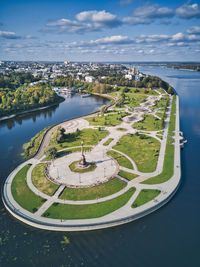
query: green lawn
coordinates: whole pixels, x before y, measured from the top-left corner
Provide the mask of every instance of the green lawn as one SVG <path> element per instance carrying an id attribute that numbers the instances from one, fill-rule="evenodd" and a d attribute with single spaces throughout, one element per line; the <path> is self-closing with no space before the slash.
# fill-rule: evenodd
<path id="1" fill-rule="evenodd" d="M 23 146 L 23 150 L 24 150 L 22 154 L 23 157 L 27 159 L 28 158 L 30 158 L 34 156 L 38 150 L 43 137 L 47 131 L 50 127 L 48 127 L 44 129 L 34 136 L 29 142 L 24 144 Z"/>
<path id="2" fill-rule="evenodd" d="M 140 206 L 152 200 L 157 197 L 160 193 L 160 191 L 156 189 L 142 189 L 141 191 L 134 202 L 133 201 L 132 208 L 135 208 Z"/>
<path id="3" fill-rule="evenodd" d="M 160 120 L 152 115 L 147 115 L 143 118 L 145 119 L 142 121 L 137 122 L 133 124 L 133 126 L 135 129 L 149 131 L 158 131 L 163 129 L 163 128 L 161 124 L 161 120 Z"/>
<path id="4" fill-rule="evenodd" d="M 123 194 L 113 199 L 93 204 L 83 205 L 73 205 L 56 203 L 51 206 L 43 215 L 45 217 L 59 219 L 83 219 L 96 218 L 101 217 L 114 211 L 124 206 L 128 201 L 131 197 L 135 191 L 135 188 L 133 187 Z"/>
<path id="5" fill-rule="evenodd" d="M 165 154 L 164 163 L 163 169 L 161 174 L 159 175 L 148 179 L 141 183 L 146 184 L 159 184 L 168 181 L 172 176 L 174 172 L 174 146 L 170 143 L 173 142 L 173 139 L 169 137 L 168 136 L 167 142 Z"/>
<path id="6" fill-rule="evenodd" d="M 122 137 L 118 142 L 116 146 L 114 146 L 114 149 L 118 150 L 124 153 L 134 160 L 137 166 L 139 171 L 144 172 L 151 172 L 155 171 L 157 164 L 159 154 L 160 146 L 160 142 L 154 138 L 144 135 L 138 135 L 134 134 L 134 135 L 127 134 Z"/>
<path id="7" fill-rule="evenodd" d="M 117 178 L 115 178 L 105 183 L 101 184 L 97 186 L 86 188 L 65 188 L 63 192 L 60 197 L 62 199 L 79 201 L 80 200 L 89 200 L 106 197 L 106 196 L 111 195 L 123 189 L 126 185 L 127 184 Z"/>
<path id="8" fill-rule="evenodd" d="M 37 210 L 46 200 L 38 196 L 31 191 L 28 186 L 26 180 L 27 173 L 29 169 L 32 166 L 29 164 L 25 166 L 17 173 L 12 182 L 11 189 L 11 190 L 13 197 L 18 204 L 23 208 L 33 213 L 37 211 Z"/>
<path id="9" fill-rule="evenodd" d="M 159 101 L 158 100 L 156 104 L 153 108 L 153 109 L 158 108 L 165 108 L 166 105 L 169 100 L 169 96 L 163 96 Z"/>
<path id="10" fill-rule="evenodd" d="M 167 181 L 173 176 L 174 172 L 174 145 L 171 144 L 174 142 L 174 139 L 169 136 L 168 136 L 167 141 L 165 155 L 162 173 L 160 175 L 150 178 L 142 183 L 145 184 L 159 184 Z M 175 130 L 175 117 L 174 113 L 176 110 L 175 100 L 176 98 L 177 97 L 173 96 L 172 109 L 171 108 L 170 120 L 169 125 L 168 134 L 169 135 L 173 136 L 174 134 L 175 133 L 171 132 Z"/>
<path id="11" fill-rule="evenodd" d="M 114 139 L 113 138 L 109 138 L 106 142 L 103 143 L 104 146 L 108 146 Z"/>
<path id="12" fill-rule="evenodd" d="M 79 148 L 73 148 L 60 151 L 57 152 L 56 158 L 58 158 L 75 152 L 81 151 L 81 147 Z M 91 151 L 92 147 L 88 147 L 84 146 L 84 151 Z M 41 161 L 49 161 L 53 159 L 48 158 L 50 157 L 46 157 Z"/>
<path id="13" fill-rule="evenodd" d="M 128 113 L 124 112 L 119 112 L 116 114 L 109 114 L 109 112 L 107 116 L 106 114 L 103 116 L 98 116 L 86 118 L 90 123 L 90 125 L 108 126 L 114 126 L 118 125 L 122 123 L 122 118 L 128 115 Z"/>
<path id="14" fill-rule="evenodd" d="M 125 104 L 130 107 L 139 107 L 141 103 L 145 102 L 147 98 L 147 96 L 143 95 L 138 95 L 135 93 L 126 93 L 125 96 L 125 100 L 124 104 Z"/>
<path id="15" fill-rule="evenodd" d="M 95 164 L 91 164 L 89 167 L 85 168 L 81 169 L 83 168 L 77 168 L 76 165 L 77 165 L 79 161 L 76 161 L 72 162 L 69 166 L 70 170 L 73 172 L 83 173 L 90 172 L 96 169 L 96 165 Z"/>
<path id="16" fill-rule="evenodd" d="M 165 113 L 158 111 L 156 114 L 161 120 L 162 118 L 164 114 Z"/>
<path id="17" fill-rule="evenodd" d="M 45 175 L 45 168 L 46 164 L 40 164 L 36 165 L 32 172 L 32 181 L 34 186 L 40 191 L 48 195 L 52 196 L 58 187 L 58 185 L 48 180 Z"/>
<path id="18" fill-rule="evenodd" d="M 117 161 L 120 166 L 125 167 L 129 169 L 133 169 L 133 167 L 130 161 L 125 157 L 119 153 L 118 153 L 114 151 L 111 150 L 107 152 L 108 155 L 112 157 Z"/>
<path id="19" fill-rule="evenodd" d="M 175 129 L 176 115 L 173 114 L 176 114 L 176 96 L 173 96 L 172 105 L 171 109 L 170 120 L 168 134 L 171 136 L 175 135 L 174 134 Z"/>
<path id="20" fill-rule="evenodd" d="M 120 127 L 116 129 L 119 131 L 127 131 L 127 129 L 125 128 Z"/>
<path id="21" fill-rule="evenodd" d="M 130 181 L 131 180 L 135 179 L 134 178 L 138 177 L 138 175 L 123 171 L 124 170 L 120 170 L 118 174 L 120 176 Z"/>
<path id="22" fill-rule="evenodd" d="M 64 139 L 63 142 L 56 144 L 53 143 L 51 139 L 50 145 L 52 145 L 56 146 L 58 150 L 60 150 L 64 148 L 77 146 L 81 146 L 81 141 L 83 141 L 85 146 L 90 145 L 95 145 L 99 143 L 99 141 L 100 141 L 107 136 L 109 132 L 105 130 L 89 129 L 83 129 L 77 133 L 77 132 L 66 134 Z"/>

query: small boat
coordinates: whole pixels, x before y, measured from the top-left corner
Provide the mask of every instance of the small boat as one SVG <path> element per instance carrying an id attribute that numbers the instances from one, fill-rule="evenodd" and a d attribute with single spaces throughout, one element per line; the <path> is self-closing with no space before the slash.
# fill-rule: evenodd
<path id="1" fill-rule="evenodd" d="M 82 94 L 81 97 L 84 98 L 91 96 L 91 94 Z"/>

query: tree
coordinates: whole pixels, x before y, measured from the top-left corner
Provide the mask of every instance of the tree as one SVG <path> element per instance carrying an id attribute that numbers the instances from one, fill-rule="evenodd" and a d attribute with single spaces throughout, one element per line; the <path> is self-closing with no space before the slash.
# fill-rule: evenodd
<path id="1" fill-rule="evenodd" d="M 54 159 L 56 157 L 57 153 L 57 148 L 53 146 L 48 146 L 45 150 L 44 152 L 46 156 L 47 157 L 51 159 Z"/>
<path id="2" fill-rule="evenodd" d="M 62 141 L 64 137 L 65 129 L 60 126 L 59 126 L 55 128 L 52 134 L 52 139 L 54 143 L 58 143 Z"/>
<path id="3" fill-rule="evenodd" d="M 107 107 L 108 106 L 104 105 L 100 108 L 100 112 L 104 114 L 105 112 L 106 114 L 107 108 Z"/>
<path id="4" fill-rule="evenodd" d="M 171 86 L 169 86 L 168 89 L 168 93 L 172 95 L 173 94 L 173 90 Z"/>
<path id="5" fill-rule="evenodd" d="M 121 107 L 123 105 L 124 101 L 125 100 L 121 97 L 117 100 L 116 105 L 117 107 Z"/>

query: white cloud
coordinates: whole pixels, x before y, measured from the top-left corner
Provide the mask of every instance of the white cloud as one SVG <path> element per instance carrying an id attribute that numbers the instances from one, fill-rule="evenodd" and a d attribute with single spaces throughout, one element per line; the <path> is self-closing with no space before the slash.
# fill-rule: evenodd
<path id="1" fill-rule="evenodd" d="M 153 22 L 153 20 L 149 18 L 145 17 L 132 17 L 128 16 L 130 17 L 126 17 L 122 19 L 123 22 L 131 25 L 144 24 L 149 24 Z"/>
<path id="2" fill-rule="evenodd" d="M 66 45 L 67 48 L 80 47 L 88 47 L 95 46 L 99 45 L 100 47 L 98 48 L 104 49 L 108 46 L 106 45 L 112 45 L 114 44 L 119 45 L 123 45 L 132 43 L 135 42 L 126 36 L 116 35 L 118 36 L 111 36 L 98 39 L 94 40 L 90 40 L 89 42 L 79 41 L 81 42 L 73 42 Z"/>
<path id="3" fill-rule="evenodd" d="M 0 31 L 0 38 L 11 39 L 21 39 L 21 37 L 15 34 L 17 33 L 14 32 Z"/>
<path id="4" fill-rule="evenodd" d="M 160 7 L 156 4 L 146 4 L 143 6 L 141 6 L 137 8 L 133 11 L 133 16 L 139 17 L 150 18 L 157 18 L 170 17 L 174 15 L 174 11 L 173 10 L 168 8 L 169 7 Z"/>
<path id="5" fill-rule="evenodd" d="M 117 19 L 116 15 L 111 14 L 111 13 L 104 11 L 106 10 L 99 11 L 94 10 L 90 11 L 86 11 L 80 12 L 80 13 L 76 15 L 77 20 L 83 22 L 90 22 L 94 23 L 96 27 L 103 26 L 109 27 L 113 27 L 117 26 L 122 23 Z"/>
<path id="6" fill-rule="evenodd" d="M 200 27 L 198 26 L 194 26 L 190 28 L 187 30 L 187 33 L 192 34 L 200 34 Z"/>
<path id="7" fill-rule="evenodd" d="M 90 43 L 99 44 L 128 44 L 132 42 L 134 42 L 126 36 L 117 35 L 119 36 L 114 36 L 106 37 L 99 39 L 98 39 L 94 41 L 90 41 Z"/>
<path id="8" fill-rule="evenodd" d="M 180 41 L 185 40 L 185 35 L 182 33 L 180 32 L 172 36 L 171 40 L 174 41 Z"/>
<path id="9" fill-rule="evenodd" d="M 141 35 L 136 39 L 136 43 L 155 43 L 169 40 L 171 38 L 167 35 Z"/>
<path id="10" fill-rule="evenodd" d="M 118 26 L 123 23 L 117 18 L 117 16 L 105 11 L 106 10 L 99 11 L 94 10 L 90 11 L 84 11 L 79 13 L 75 16 L 76 18 L 75 20 L 71 20 L 64 18 L 55 21 L 51 21 L 46 24 L 47 28 L 45 31 L 49 31 L 56 30 L 58 31 L 58 33 L 62 32 L 81 33 L 93 31 L 100 30 L 104 28 L 113 28 Z"/>
<path id="11" fill-rule="evenodd" d="M 172 17 L 174 14 L 174 10 L 170 9 L 167 7 L 160 7 L 156 4 L 151 4 L 147 3 L 146 5 L 140 6 L 133 11 L 132 16 L 127 17 L 123 19 L 123 22 L 126 23 L 134 25 L 139 24 L 149 24 L 156 20 L 156 19 L 160 19 Z"/>
<path id="12" fill-rule="evenodd" d="M 189 4 L 185 4 L 176 9 L 176 13 L 178 17 L 186 19 L 196 18 L 200 18 L 200 9 L 197 3 L 190 5 Z"/>

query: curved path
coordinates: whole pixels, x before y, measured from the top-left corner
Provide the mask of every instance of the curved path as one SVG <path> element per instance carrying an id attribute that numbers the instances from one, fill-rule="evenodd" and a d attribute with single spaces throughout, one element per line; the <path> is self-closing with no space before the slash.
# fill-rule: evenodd
<path id="1" fill-rule="evenodd" d="M 181 172 L 180 167 L 180 152 L 179 119 L 179 101 L 177 95 L 176 100 L 176 113 L 175 148 L 174 175 L 168 181 L 161 184 L 149 185 L 145 184 L 141 184 L 141 182 L 162 172 L 166 145 L 170 112 L 167 112 L 167 116 L 162 140 L 156 136 L 162 131 L 141 131 L 142 133 L 157 139 L 161 144 L 157 166 L 155 171 L 151 173 L 145 173 L 139 172 L 134 160 L 123 153 L 114 149 L 113 150 L 125 156 L 131 163 L 134 169 L 129 169 L 119 166 L 120 169 L 138 175 L 138 177 L 130 181 L 118 176 L 115 172 L 115 176 L 127 183 L 126 186 L 121 190 L 116 193 L 103 198 L 84 201 L 61 200 L 59 196 L 66 186 L 62 181 L 53 196 L 49 196 L 39 191 L 32 183 L 31 174 L 34 167 L 41 162 L 44 163 L 43 158 L 43 153 L 45 148 L 49 143 L 52 130 L 51 128 L 44 137 L 39 150 L 35 157 L 18 166 L 9 176 L 6 181 L 3 192 L 3 200 L 6 207 L 15 217 L 28 224 L 43 229 L 65 231 L 92 230 L 109 227 L 125 223 L 136 219 L 146 215 L 157 209 L 169 201 L 176 191 L 179 185 Z M 116 198 L 126 192 L 132 187 L 136 187 L 136 191 L 126 204 L 118 210 L 99 218 L 74 220 L 62 220 L 46 218 L 42 216 L 47 209 L 54 203 L 79 205 L 99 203 Z M 135 122 L 142 120 L 144 112 L 141 110 L 145 108 L 147 113 L 159 118 L 156 114 L 157 110 L 152 111 L 151 108 L 155 101 L 161 99 L 162 95 L 158 90 L 158 96 L 149 96 L 145 102 L 140 105 L 141 109 L 135 108 L 131 115 L 136 117 L 131 124 L 127 123 L 125 117 L 121 124 L 114 127 L 104 127 L 109 131 L 109 135 L 92 148 L 91 154 L 95 154 L 101 153 L 103 158 L 106 158 L 106 154 L 119 140 L 125 133 L 135 133 L 137 130 L 132 127 Z M 22 208 L 14 199 L 11 192 L 11 184 L 17 172 L 22 168 L 29 163 L 33 164 L 27 172 L 27 184 L 32 191 L 37 195 L 42 197 L 47 200 L 34 214 Z M 156 189 L 161 192 L 156 198 L 137 208 L 130 207 L 141 191 L 143 189 Z M 83 118 L 62 122 L 60 127 L 64 127 L 67 133 L 76 131 L 77 128 L 81 129 L 88 128 L 95 128 L 94 126 L 90 126 L 88 122 Z M 103 143 L 110 138 L 111 136 L 114 140 L 107 146 L 103 146 Z M 127 129 L 122 132 L 116 129 L 120 127 Z M 170 111 L 171 109 L 171 100 L 170 102 Z M 107 168 L 111 168 L 110 164 Z M 67 155 L 65 160 L 68 160 Z"/>

